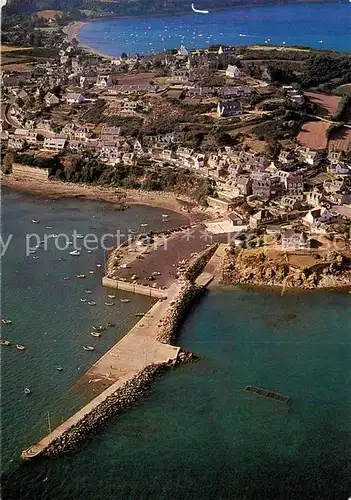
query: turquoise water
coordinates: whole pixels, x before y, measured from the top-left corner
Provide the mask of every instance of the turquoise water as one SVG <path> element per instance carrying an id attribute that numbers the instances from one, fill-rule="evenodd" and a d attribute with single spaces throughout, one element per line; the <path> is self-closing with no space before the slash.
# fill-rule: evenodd
<path id="1" fill-rule="evenodd" d="M 159 53 L 166 49 L 177 48 L 182 44 L 189 48 L 206 47 L 211 44 L 251 45 L 268 43 L 280 45 L 285 41 L 287 45 L 300 45 L 344 51 L 350 51 L 351 43 L 350 32 L 351 4 L 345 1 L 337 3 L 285 3 L 274 5 L 239 8 L 202 15 L 191 13 L 189 4 L 189 15 L 175 17 L 111 19 L 88 23 L 79 34 L 80 41 L 99 51 L 116 57 L 123 52 L 130 54 L 144 54 Z"/>
<path id="2" fill-rule="evenodd" d="M 120 499 L 124 500 L 165 499 L 263 499 L 311 499 L 340 500 L 350 497 L 350 482 L 347 467 L 350 449 L 350 400 L 349 373 L 350 351 L 350 295 L 335 293 L 275 294 L 233 288 L 213 290 L 198 304 L 182 328 L 180 344 L 202 357 L 198 363 L 186 365 L 168 372 L 155 382 L 148 396 L 122 415 L 110 421 L 107 427 L 83 445 L 79 453 L 65 457 L 19 464 L 17 451 L 23 445 L 28 445 L 45 425 L 46 407 L 59 412 L 53 402 L 57 394 L 67 407 L 78 405 L 79 395 L 68 389 L 78 377 L 77 366 L 87 367 L 86 353 L 68 339 L 77 335 L 85 338 L 92 318 L 84 319 L 86 308 L 76 312 L 81 321 L 72 328 L 72 314 L 69 306 L 80 293 L 72 291 L 69 302 L 52 274 L 52 287 L 47 289 L 45 274 L 37 272 L 38 286 L 42 291 L 36 302 L 27 287 L 33 285 L 33 279 L 26 278 L 25 287 L 18 282 L 29 271 L 26 262 L 15 279 L 9 279 L 9 269 L 2 269 L 8 287 L 3 293 L 2 315 L 15 318 L 13 338 L 24 335 L 28 351 L 24 354 L 2 348 L 2 402 L 3 470 L 2 499 Z M 114 214 L 99 204 L 58 201 L 53 208 L 21 195 L 8 194 L 6 214 L 16 227 L 28 228 L 28 218 L 35 214 L 52 222 L 55 213 L 55 231 L 60 219 L 65 226 L 71 209 L 80 220 L 79 232 L 90 223 L 88 214 L 98 214 L 102 226 L 113 223 L 115 218 L 134 220 L 133 210 Z M 293 398 L 292 413 L 284 412 L 282 405 L 245 394 L 241 390 L 249 383 L 277 389 Z M 29 378 L 36 389 L 28 399 L 23 396 L 22 388 Z M 45 327 L 56 342 L 54 347 L 47 347 L 42 336 Z M 66 369 L 50 377 L 57 359 Z M 144 209 L 143 217 L 158 218 L 157 212 Z M 149 305 L 146 298 L 136 298 L 139 308 Z M 67 305 L 54 317 L 53 312 L 61 301 Z M 11 257 L 8 262 L 14 271 L 19 264 Z"/>

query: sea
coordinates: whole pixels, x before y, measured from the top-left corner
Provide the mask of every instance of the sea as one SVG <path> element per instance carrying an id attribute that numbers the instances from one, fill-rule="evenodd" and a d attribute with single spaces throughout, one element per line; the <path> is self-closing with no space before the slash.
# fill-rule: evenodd
<path id="1" fill-rule="evenodd" d="M 196 305 L 181 328 L 178 343 L 199 356 L 198 362 L 171 369 L 155 381 L 146 397 L 120 415 L 112 419 L 72 455 L 20 463 L 20 451 L 35 442 L 90 398 L 89 386 L 82 390 L 78 380 L 90 365 L 130 329 L 136 319 L 133 313 L 147 310 L 152 302 L 148 298 L 116 291 L 115 307 L 104 306 L 109 291 L 101 287 L 104 253 L 100 247 L 91 253 L 83 250 L 80 256 L 70 256 L 67 250 L 59 251 L 51 238 L 51 247 L 26 255 L 26 235 L 39 234 L 41 239 L 47 232 L 70 234 L 75 230 L 83 235 L 93 232 L 99 236 L 117 231 L 139 230 L 140 223 L 148 223 L 151 230 L 161 229 L 165 226 L 160 209 L 135 205 L 122 212 L 100 202 L 69 199 L 52 200 L 2 189 L 2 240 L 13 234 L 9 247 L 2 259 L 1 317 L 13 320 L 11 325 L 2 325 L 2 337 L 27 347 L 23 352 L 13 346 L 1 346 L 1 375 L 2 499 L 59 500 L 179 500 L 247 500 L 305 499 L 344 500 L 350 496 L 351 487 L 348 466 L 350 458 L 350 317 L 351 295 L 339 292 L 279 293 L 236 287 L 214 287 Z M 248 383 L 278 390 L 293 399 L 290 412 L 284 404 L 256 397 L 242 391 Z M 89 335 L 92 325 L 107 322 L 116 323 L 97 339 Z M 184 217 L 169 212 L 170 225 L 185 224 Z M 96 306 L 81 302 L 88 287 Z M 84 343 L 95 346 L 93 353 L 82 350 Z M 121 297 L 132 298 L 129 304 L 120 304 Z M 77 279 L 76 273 L 86 273 L 86 279 Z M 24 395 L 24 386 L 31 389 L 31 395 Z"/>
<path id="2" fill-rule="evenodd" d="M 261 44 L 287 46 L 296 45 L 312 47 L 316 49 L 330 49 L 349 52 L 351 48 L 351 3 L 346 0 L 338 2 L 313 2 L 290 3 L 288 1 L 275 5 L 244 7 L 198 15 L 191 10 L 191 2 L 189 2 L 189 14 L 176 17 L 138 18 L 120 18 L 101 20 L 86 23 L 78 36 L 81 42 L 100 52 L 113 56 L 120 56 L 123 52 L 130 54 L 149 55 L 153 53 L 160 53 L 168 49 L 177 48 L 182 44 L 188 49 L 205 48 L 213 44 L 242 45 L 250 45 Z M 201 2 L 197 2 L 196 7 L 201 9 Z"/>

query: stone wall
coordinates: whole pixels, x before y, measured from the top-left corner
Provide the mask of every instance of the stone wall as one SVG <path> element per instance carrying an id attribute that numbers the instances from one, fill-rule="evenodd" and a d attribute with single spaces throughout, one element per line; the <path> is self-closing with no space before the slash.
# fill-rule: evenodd
<path id="1" fill-rule="evenodd" d="M 48 169 L 41 168 L 28 166 L 23 164 L 13 163 L 12 168 L 12 175 L 15 177 L 20 177 L 22 180 L 27 178 L 31 180 L 48 181 Z"/>
<path id="2" fill-rule="evenodd" d="M 113 279 L 106 277 L 102 277 L 102 285 L 108 287 L 133 293 L 143 295 L 154 298 L 159 299 L 165 299 L 167 296 L 167 291 L 147 286 L 119 280 Z"/>
<path id="3" fill-rule="evenodd" d="M 217 249 L 219 247 L 217 243 L 210 246 L 195 256 L 188 264 L 186 270 L 182 274 L 184 278 L 190 281 L 194 281 L 202 271 L 205 267 L 208 262 Z"/>

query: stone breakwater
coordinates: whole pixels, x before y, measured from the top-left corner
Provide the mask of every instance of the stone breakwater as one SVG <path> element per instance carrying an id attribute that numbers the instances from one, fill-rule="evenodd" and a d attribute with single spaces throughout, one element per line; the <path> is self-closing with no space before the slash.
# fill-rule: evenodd
<path id="1" fill-rule="evenodd" d="M 188 265 L 181 273 L 182 286 L 180 292 L 173 301 L 167 316 L 160 320 L 157 338 L 160 342 L 170 344 L 175 341 L 179 328 L 192 303 L 204 292 L 205 288 L 196 284 L 195 280 L 204 268 L 217 249 L 219 244 L 214 244 L 199 253 L 194 259 L 190 261 Z"/>
<path id="2" fill-rule="evenodd" d="M 182 275 L 186 280 L 194 281 L 197 277 L 202 271 L 208 262 L 216 251 L 219 245 L 217 243 L 212 245 L 205 249 L 197 255 L 192 259 L 191 259 Z"/>
<path id="3" fill-rule="evenodd" d="M 167 317 L 160 320 L 158 327 L 157 340 L 166 344 L 171 344 L 175 340 L 179 327 L 184 319 L 185 316 L 194 300 L 204 291 L 203 287 L 199 287 L 190 281 L 184 281 L 180 292 L 174 301 L 171 308 L 168 313 Z"/>
<path id="4" fill-rule="evenodd" d="M 152 381 L 165 370 L 172 365 L 166 363 L 156 365 L 151 365 L 147 367 L 139 373 L 132 379 L 126 382 L 123 387 L 118 388 L 115 392 L 106 398 L 100 405 L 95 408 L 83 418 L 54 441 L 44 450 L 42 454 L 48 456 L 54 456 L 72 452 L 78 448 L 82 440 L 88 438 L 112 416 L 120 413 L 125 409 L 129 407 L 144 395 L 150 387 Z M 188 359 L 185 356 L 184 360 Z"/>

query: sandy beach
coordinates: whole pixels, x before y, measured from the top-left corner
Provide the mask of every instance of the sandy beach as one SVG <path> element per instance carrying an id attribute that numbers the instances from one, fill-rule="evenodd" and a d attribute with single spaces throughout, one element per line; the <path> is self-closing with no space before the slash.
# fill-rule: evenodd
<path id="1" fill-rule="evenodd" d="M 75 40 L 78 42 L 79 46 L 88 52 L 98 55 L 107 59 L 112 59 L 112 57 L 104 53 L 99 51 L 88 45 L 81 42 L 79 38 L 79 34 L 81 30 L 87 23 L 81 21 L 77 21 L 69 24 L 63 28 L 63 32 L 67 35 L 67 39 L 70 41 Z"/>
<path id="2" fill-rule="evenodd" d="M 183 204 L 187 206 L 194 206 L 194 202 L 183 197 L 178 197 L 174 194 L 161 192 L 152 192 L 137 190 L 95 186 L 48 180 L 44 181 L 36 179 L 24 178 L 17 176 L 1 174 L 1 185 L 9 188 L 53 198 L 69 198 L 96 200 L 111 204 L 120 209 L 136 204 L 144 205 L 168 209 L 181 214 L 189 218 L 189 221 L 197 221 L 211 215 L 206 211 L 196 207 L 187 214 L 183 209 Z"/>

